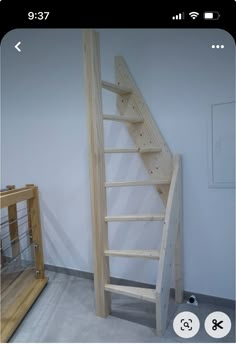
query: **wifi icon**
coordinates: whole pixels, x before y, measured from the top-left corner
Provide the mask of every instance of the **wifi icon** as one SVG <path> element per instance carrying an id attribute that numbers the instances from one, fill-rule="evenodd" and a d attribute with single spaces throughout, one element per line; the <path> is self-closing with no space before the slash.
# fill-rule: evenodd
<path id="1" fill-rule="evenodd" d="M 199 13 L 197 12 L 190 12 L 189 15 L 194 21 L 199 15 Z"/>

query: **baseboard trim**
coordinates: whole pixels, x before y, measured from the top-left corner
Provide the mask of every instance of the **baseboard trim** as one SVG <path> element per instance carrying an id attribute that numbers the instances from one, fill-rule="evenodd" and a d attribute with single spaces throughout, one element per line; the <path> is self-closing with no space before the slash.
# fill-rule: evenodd
<path id="1" fill-rule="evenodd" d="M 235 310 L 235 302 L 234 300 L 202 294 L 196 292 L 184 291 L 184 300 L 188 300 L 191 295 L 195 295 L 199 303 L 213 304 L 217 306 L 222 307 L 230 308 Z M 45 264 L 45 269 L 51 271 L 65 274 L 69 275 L 88 279 L 93 280 L 93 273 L 84 271 L 78 270 L 57 266 Z M 112 284 L 132 286 L 148 288 L 155 288 L 155 286 L 151 284 L 133 281 L 121 278 L 111 277 L 111 282 Z M 170 293 L 173 298 L 174 295 L 174 290 L 172 287 Z"/>

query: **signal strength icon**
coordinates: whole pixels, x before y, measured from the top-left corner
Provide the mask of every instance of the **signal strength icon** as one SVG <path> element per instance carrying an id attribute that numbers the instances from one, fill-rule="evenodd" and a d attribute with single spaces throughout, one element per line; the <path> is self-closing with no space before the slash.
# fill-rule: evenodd
<path id="1" fill-rule="evenodd" d="M 199 15 L 199 13 L 197 12 L 190 12 L 189 15 L 194 21 Z"/>
<path id="2" fill-rule="evenodd" d="M 180 13 L 172 17 L 172 20 L 183 20 L 184 18 L 184 12 L 182 13 Z"/>

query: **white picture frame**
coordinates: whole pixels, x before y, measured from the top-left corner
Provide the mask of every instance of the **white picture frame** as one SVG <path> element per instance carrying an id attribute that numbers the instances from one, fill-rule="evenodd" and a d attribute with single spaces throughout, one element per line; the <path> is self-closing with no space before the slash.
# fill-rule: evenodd
<path id="1" fill-rule="evenodd" d="M 211 104 L 211 112 L 209 117 L 208 130 L 208 184 L 209 188 L 235 188 L 235 101 L 215 104 Z"/>

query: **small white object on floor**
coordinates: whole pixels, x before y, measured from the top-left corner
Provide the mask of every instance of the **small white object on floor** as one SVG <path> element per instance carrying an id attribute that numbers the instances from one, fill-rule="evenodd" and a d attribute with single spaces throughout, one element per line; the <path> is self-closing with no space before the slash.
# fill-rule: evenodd
<path id="1" fill-rule="evenodd" d="M 193 306 L 198 306 L 198 302 L 195 295 L 191 295 L 188 300 L 187 303 L 188 304 L 195 305 Z"/>

